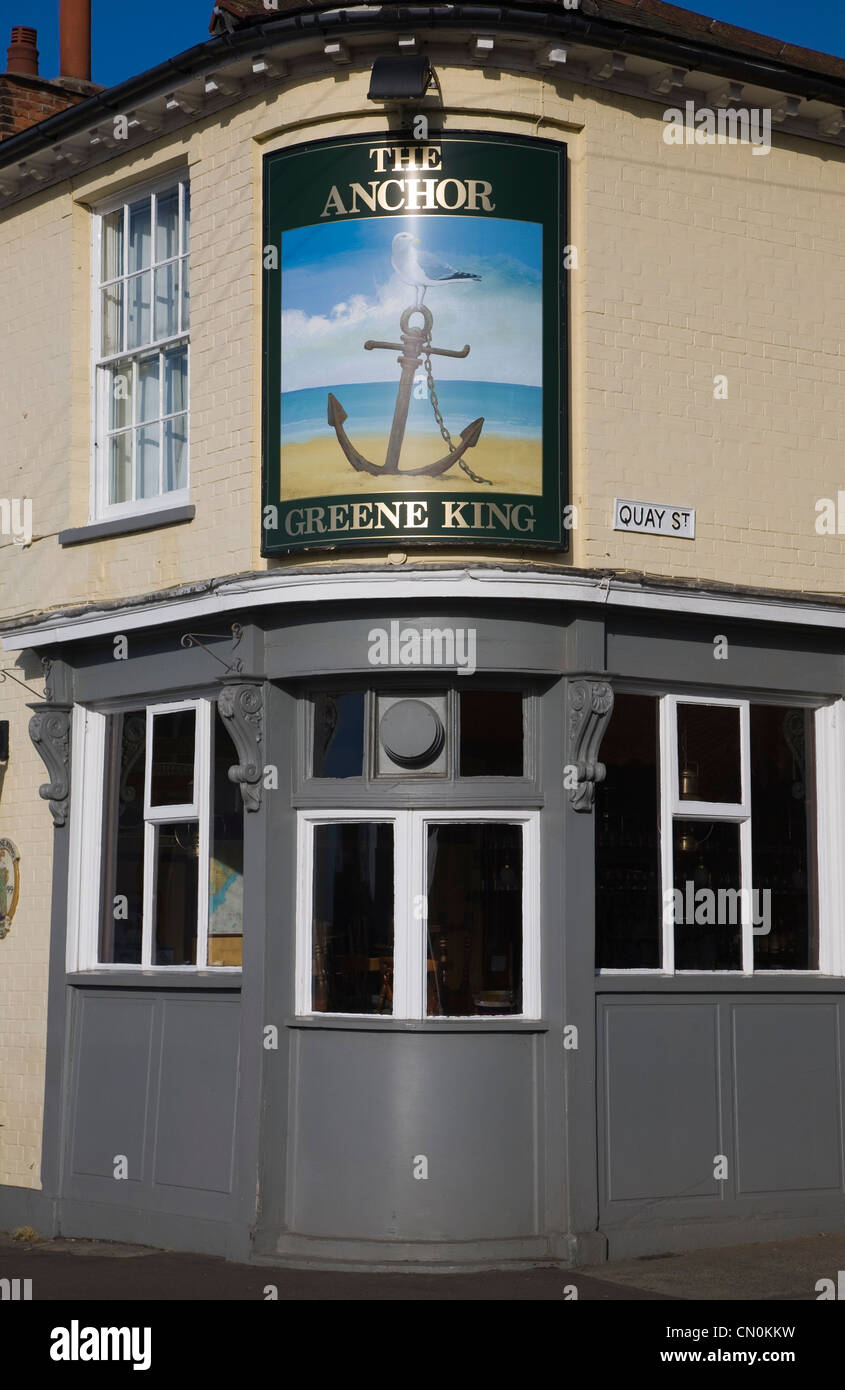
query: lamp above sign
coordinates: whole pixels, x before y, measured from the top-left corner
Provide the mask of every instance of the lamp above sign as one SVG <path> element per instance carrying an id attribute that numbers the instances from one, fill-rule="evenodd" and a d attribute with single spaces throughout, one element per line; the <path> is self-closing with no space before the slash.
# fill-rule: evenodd
<path id="1" fill-rule="evenodd" d="M 614 502 L 614 530 L 663 535 L 679 538 L 695 539 L 695 509 L 663 503 L 644 502 L 617 498 Z"/>

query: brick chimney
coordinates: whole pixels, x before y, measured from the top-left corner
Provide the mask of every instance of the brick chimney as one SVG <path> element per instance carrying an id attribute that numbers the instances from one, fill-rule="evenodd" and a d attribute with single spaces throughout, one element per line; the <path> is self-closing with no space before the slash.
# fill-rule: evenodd
<path id="1" fill-rule="evenodd" d="M 38 64 L 37 33 L 35 29 L 23 26 L 14 26 L 11 31 L 11 41 L 7 51 L 7 73 L 36 77 L 38 76 Z"/>
<path id="2" fill-rule="evenodd" d="M 60 76 L 78 81 L 91 82 L 91 0 L 61 0 L 60 9 Z"/>
<path id="3" fill-rule="evenodd" d="M 5 73 L 0 74 L 0 141 L 9 138 L 74 105 L 102 88 L 91 82 L 91 0 L 61 0 L 60 35 L 60 75 L 51 81 L 39 75 L 36 29 L 18 25 L 12 28 Z"/>

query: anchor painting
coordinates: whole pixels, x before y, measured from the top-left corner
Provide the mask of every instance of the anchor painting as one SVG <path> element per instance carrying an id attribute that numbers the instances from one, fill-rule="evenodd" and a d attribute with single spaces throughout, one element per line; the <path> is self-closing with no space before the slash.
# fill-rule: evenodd
<path id="1" fill-rule="evenodd" d="M 306 454 L 314 458 L 327 424 L 341 453 L 331 470 L 334 491 L 351 491 L 355 474 L 378 480 L 382 488 L 436 486 L 458 467 L 476 488 L 497 486 L 509 492 L 540 493 L 542 463 L 541 384 L 538 342 L 541 328 L 539 227 L 489 220 L 482 225 L 470 218 L 441 218 L 437 227 L 406 217 L 312 228 L 306 240 L 298 231 L 284 234 L 282 253 L 282 446 L 286 477 L 292 480 Z M 319 259 L 330 286 L 343 270 L 344 282 L 357 281 L 363 290 L 331 303 L 327 313 L 305 317 L 297 305 L 306 278 L 302 262 L 318 245 L 327 248 Z M 317 388 L 296 389 L 311 359 L 324 380 L 333 366 L 338 387 L 326 383 L 319 429 L 315 415 Z M 511 337 L 524 339 L 523 351 L 505 356 L 494 348 L 505 318 L 512 320 Z M 464 456 L 472 449 L 486 467 L 475 471 Z M 321 474 L 326 472 L 325 446 L 319 452 Z M 399 376 L 389 373 L 392 352 Z M 314 282 L 308 274 L 308 292 L 313 302 Z M 362 292 L 369 279 L 376 293 Z M 367 325 L 383 331 L 365 334 Z"/>
<path id="2" fill-rule="evenodd" d="M 359 138 L 273 152 L 266 162 L 266 242 L 278 250 L 278 261 L 265 257 L 265 468 L 263 548 L 268 555 L 319 545 L 366 543 L 368 530 L 387 536 L 454 540 L 487 534 L 525 544 L 549 544 L 561 538 L 560 483 L 564 463 L 561 301 L 563 150 L 541 142 L 441 136 L 437 147 L 399 153 Z M 413 168 L 438 172 L 437 186 L 414 181 Z"/>

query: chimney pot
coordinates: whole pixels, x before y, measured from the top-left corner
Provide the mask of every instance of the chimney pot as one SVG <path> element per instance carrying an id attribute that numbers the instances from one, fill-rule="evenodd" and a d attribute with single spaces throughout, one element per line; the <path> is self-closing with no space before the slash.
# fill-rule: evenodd
<path id="1" fill-rule="evenodd" d="M 7 50 L 7 72 L 35 77 L 39 75 L 38 67 L 37 30 L 26 26 L 14 26 L 11 31 L 11 42 Z"/>
<path id="2" fill-rule="evenodd" d="M 60 9 L 60 76 L 89 82 L 91 78 L 91 0 L 61 0 Z"/>

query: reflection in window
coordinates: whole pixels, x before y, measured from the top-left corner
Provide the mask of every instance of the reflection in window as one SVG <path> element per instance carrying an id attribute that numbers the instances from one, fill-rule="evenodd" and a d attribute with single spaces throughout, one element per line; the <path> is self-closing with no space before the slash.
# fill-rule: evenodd
<path id="1" fill-rule="evenodd" d="M 619 692 L 599 754 L 606 767 L 606 779 L 596 787 L 596 968 L 659 968 L 661 961 L 661 911 L 659 841 L 658 718 L 656 698 Z"/>
<path id="2" fill-rule="evenodd" d="M 524 771 L 523 736 L 523 700 L 521 692 L 460 691 L 460 720 L 459 775 L 463 777 L 490 776 L 522 776 Z"/>
<path id="3" fill-rule="evenodd" d="M 241 966 L 243 934 L 244 807 L 239 785 L 229 779 L 228 770 L 236 760 L 236 751 L 217 709 L 213 723 L 213 751 L 211 801 L 211 846 L 209 868 L 208 966 Z"/>
<path id="4" fill-rule="evenodd" d="M 812 716 L 810 710 L 752 704 L 750 714 L 752 809 L 752 875 L 758 916 L 770 930 L 754 933 L 754 969 L 818 969 L 815 855 L 812 839 L 815 799 L 812 778 L 814 755 Z"/>
<path id="5" fill-rule="evenodd" d="M 338 694 L 321 693 L 314 700 L 314 713 L 313 775 L 317 777 L 336 778 L 362 777 L 363 771 L 365 694 L 361 691 Z"/>
<path id="6" fill-rule="evenodd" d="M 99 961 L 110 964 L 140 964 L 142 948 L 144 847 L 144 801 L 146 734 L 146 710 L 140 709 L 111 716 L 107 723 L 103 820 L 104 827 L 99 949 Z"/>
<path id="7" fill-rule="evenodd" d="M 674 915 L 675 970 L 737 970 L 742 968 L 742 912 L 740 892 L 740 828 L 737 823 L 718 821 L 687 821 L 676 819 L 673 826 L 675 909 Z"/>
<path id="8" fill-rule="evenodd" d="M 312 1007 L 314 1011 L 362 1014 L 393 1013 L 394 896 L 393 825 L 381 823 L 351 822 L 316 826 L 314 832 L 312 954 Z"/>
<path id="9" fill-rule="evenodd" d="M 428 825 L 427 842 L 428 898 L 427 981 L 427 1012 L 429 1016 L 462 1016 L 522 1013 L 522 827 L 501 823 L 470 824 L 449 822 Z"/>
<path id="10" fill-rule="evenodd" d="M 679 703 L 677 708 L 679 796 L 681 800 L 738 804 L 742 801 L 740 747 L 740 712 L 737 707 Z"/>

